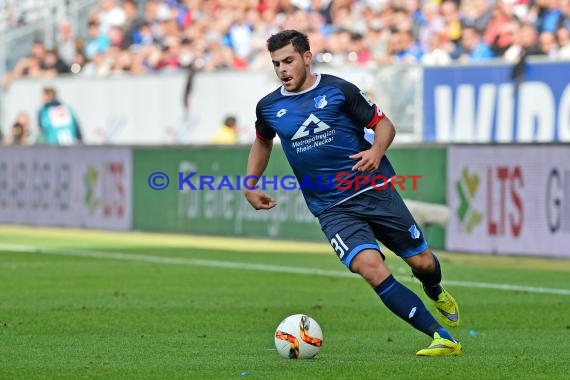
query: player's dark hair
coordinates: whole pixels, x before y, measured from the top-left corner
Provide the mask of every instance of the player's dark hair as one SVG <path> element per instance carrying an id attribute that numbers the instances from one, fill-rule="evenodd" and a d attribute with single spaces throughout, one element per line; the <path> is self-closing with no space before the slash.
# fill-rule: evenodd
<path id="1" fill-rule="evenodd" d="M 288 44 L 292 44 L 295 50 L 302 55 L 306 52 L 310 50 L 310 47 L 308 37 L 304 34 L 296 30 L 285 30 L 271 36 L 267 41 L 267 48 L 270 53 L 274 51 L 282 48 L 288 45 Z"/>

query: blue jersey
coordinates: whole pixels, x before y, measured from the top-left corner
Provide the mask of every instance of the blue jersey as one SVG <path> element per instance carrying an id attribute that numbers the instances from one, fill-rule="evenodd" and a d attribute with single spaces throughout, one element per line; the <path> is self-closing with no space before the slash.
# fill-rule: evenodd
<path id="1" fill-rule="evenodd" d="M 285 154 L 301 187 L 308 208 L 316 217 L 327 209 L 348 199 L 360 192 L 371 189 L 371 185 L 357 189 L 355 185 L 347 189 L 336 182 L 340 172 L 344 180 L 354 182 L 354 176 L 368 176 L 373 183 L 379 185 L 378 176 L 389 178 L 394 175 L 394 171 L 387 157 L 384 155 L 377 171 L 373 173 L 352 172 L 352 168 L 357 161 L 348 157 L 368 149 L 372 146 L 364 137 L 364 127 L 374 127 L 383 116 L 379 108 L 355 85 L 333 75 L 318 74 L 316 81 L 312 87 L 299 93 L 287 93 L 282 86 L 266 96 L 258 102 L 256 109 L 256 130 L 258 138 L 264 140 L 279 136 Z"/>

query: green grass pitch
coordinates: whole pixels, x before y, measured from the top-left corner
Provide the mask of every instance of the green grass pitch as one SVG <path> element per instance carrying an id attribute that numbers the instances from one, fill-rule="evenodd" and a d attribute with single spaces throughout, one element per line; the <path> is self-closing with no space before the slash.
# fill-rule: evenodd
<path id="1" fill-rule="evenodd" d="M 563 379 L 570 373 L 570 261 L 559 260 L 482 256 L 439 253 L 448 287 L 460 304 L 463 325 L 452 331 L 464 346 L 465 356 L 449 358 L 417 358 L 414 353 L 429 344 L 431 340 L 391 314 L 362 280 L 348 274 L 328 245 L 155 234 L 109 232 L 0 226 L 0 379 L 71 379 L 94 378 L 125 379 L 350 379 Z M 324 345 L 316 359 L 295 361 L 281 358 L 274 349 L 273 332 L 284 316 L 304 312 L 317 320 L 324 332 Z M 391 255 L 386 259 L 396 276 L 429 302 L 403 262 Z"/>

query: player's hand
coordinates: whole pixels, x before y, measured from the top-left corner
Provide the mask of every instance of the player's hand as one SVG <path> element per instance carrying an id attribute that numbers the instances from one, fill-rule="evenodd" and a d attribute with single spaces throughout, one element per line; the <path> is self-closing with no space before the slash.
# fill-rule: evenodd
<path id="1" fill-rule="evenodd" d="M 383 154 L 380 149 L 373 147 L 369 149 L 350 156 L 348 157 L 358 161 L 352 168 L 353 171 L 366 172 L 373 172 L 377 170 L 381 161 Z"/>
<path id="2" fill-rule="evenodd" d="M 243 191 L 246 198 L 253 208 L 257 210 L 264 209 L 270 209 L 276 206 L 276 201 L 270 196 L 258 190 L 251 190 L 247 189 Z"/>

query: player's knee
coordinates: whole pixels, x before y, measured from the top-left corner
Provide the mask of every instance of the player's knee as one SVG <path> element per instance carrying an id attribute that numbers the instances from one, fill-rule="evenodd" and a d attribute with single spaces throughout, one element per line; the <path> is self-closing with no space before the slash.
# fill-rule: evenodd
<path id="1" fill-rule="evenodd" d="M 428 248 L 419 254 L 412 257 L 407 260 L 411 267 L 416 271 L 422 273 L 430 273 L 434 271 L 435 267 L 435 259 Z"/>
<path id="2" fill-rule="evenodd" d="M 367 281 L 372 286 L 377 286 L 391 274 L 384 264 L 382 257 L 378 251 L 370 249 L 371 250 L 364 250 L 355 257 L 352 262 L 350 268 L 353 272 L 357 273 Z"/>

